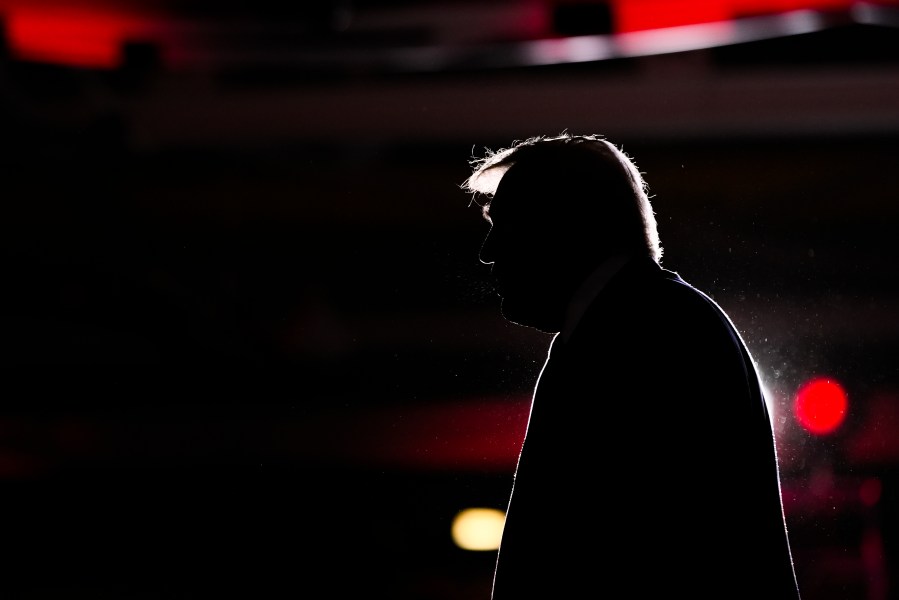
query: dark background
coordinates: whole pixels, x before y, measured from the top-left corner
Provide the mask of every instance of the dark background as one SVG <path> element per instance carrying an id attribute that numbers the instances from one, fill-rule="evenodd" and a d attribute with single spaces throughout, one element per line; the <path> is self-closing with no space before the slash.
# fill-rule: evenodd
<path id="1" fill-rule="evenodd" d="M 899 289 L 893 255 L 899 190 L 899 18 L 892 2 L 783 15 L 760 2 L 757 15 L 734 14 L 730 29 L 679 29 L 676 38 L 616 37 L 616 2 L 336 2 L 289 8 L 273 2 L 82 2 L 87 15 L 151 14 L 164 33 L 118 36 L 114 62 L 65 55 L 84 41 L 66 28 L 47 30 L 63 49 L 48 57 L 23 51 L 23 5 L 46 24 L 58 4 L 0 2 L 6 40 L 0 67 L 2 230 L 0 352 L 6 367 L 0 415 L 0 596 L 7 598 L 302 598 L 487 599 L 495 554 L 456 549 L 448 535 L 451 518 L 466 506 L 505 507 L 532 386 L 550 337 L 505 323 L 477 252 L 488 227 L 461 188 L 471 158 L 529 136 L 562 132 L 605 134 L 634 158 L 649 182 L 665 251 L 663 263 L 720 301 L 743 333 L 771 391 L 788 521 L 804 600 L 882 600 L 899 598 Z M 814 436 L 795 423 L 791 403 L 798 386 L 818 374 L 839 380 L 850 397 L 846 421 L 832 435 Z M 661 497 L 678 489 L 677 473 L 654 469 L 657 450 L 634 426 L 603 423 L 601 407 L 586 405 L 574 418 L 596 420 L 598 435 L 618 435 L 625 455 L 659 481 Z M 709 502 L 723 501 L 713 495 L 715 469 L 727 469 L 727 458 L 709 447 Z M 573 498 L 570 524 L 592 505 L 589 498 Z M 689 390 L 677 385 L 665 402 L 688 400 Z M 727 427 L 712 414 L 696 414 L 710 427 Z"/>

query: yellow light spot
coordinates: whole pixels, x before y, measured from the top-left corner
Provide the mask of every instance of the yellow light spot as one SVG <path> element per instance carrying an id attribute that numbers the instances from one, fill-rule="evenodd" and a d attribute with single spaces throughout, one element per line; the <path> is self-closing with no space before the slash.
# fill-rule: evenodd
<path id="1" fill-rule="evenodd" d="M 452 538 L 455 544 L 464 550 L 483 551 L 498 550 L 505 522 L 505 513 L 500 510 L 489 508 L 469 508 L 459 512 L 453 520 L 451 531 Z"/>

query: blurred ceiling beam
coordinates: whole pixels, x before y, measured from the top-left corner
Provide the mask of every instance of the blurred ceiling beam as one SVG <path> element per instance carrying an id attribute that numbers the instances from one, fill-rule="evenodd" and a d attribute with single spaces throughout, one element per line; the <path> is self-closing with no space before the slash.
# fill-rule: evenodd
<path id="1" fill-rule="evenodd" d="M 548 71 L 448 79 L 363 79 L 325 85 L 307 85 L 269 89 L 237 88 L 227 90 L 210 78 L 171 77 L 127 104 L 132 142 L 137 149 L 187 145 L 268 145 L 301 141 L 324 143 L 350 139 L 362 144 L 399 143 L 486 143 L 568 130 L 598 132 L 620 139 L 663 140 L 667 138 L 699 138 L 840 135 L 882 135 L 899 133 L 899 81 L 896 65 L 818 69 L 769 69 L 716 73 L 703 67 L 701 53 L 643 58 L 637 73 L 622 76 L 584 75 L 559 76 Z"/>

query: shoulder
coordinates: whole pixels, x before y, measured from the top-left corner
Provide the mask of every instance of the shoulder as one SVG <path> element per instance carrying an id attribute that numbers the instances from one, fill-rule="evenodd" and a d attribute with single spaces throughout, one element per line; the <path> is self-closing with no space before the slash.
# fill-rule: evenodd
<path id="1" fill-rule="evenodd" d="M 683 314 L 685 310 L 689 314 L 698 313 L 719 319 L 723 318 L 730 324 L 730 320 L 723 307 L 708 294 L 682 277 L 678 272 L 664 268 L 653 261 L 636 261 L 621 273 L 622 277 L 613 282 L 609 289 L 614 293 L 618 292 L 625 296 L 631 296 L 632 301 L 639 296 L 637 304 L 648 308 L 650 312 L 663 314 L 673 312 Z"/>
<path id="2" fill-rule="evenodd" d="M 659 347 L 670 345 L 682 347 L 701 346 L 707 348 L 723 345 L 740 346 L 743 342 L 733 322 L 723 308 L 710 296 L 688 282 L 675 271 L 665 269 L 653 260 L 634 260 L 619 271 L 588 310 L 582 322 L 584 333 L 591 331 L 596 335 L 601 330 L 617 337 L 626 345 L 637 340 L 652 341 L 652 345 Z"/>

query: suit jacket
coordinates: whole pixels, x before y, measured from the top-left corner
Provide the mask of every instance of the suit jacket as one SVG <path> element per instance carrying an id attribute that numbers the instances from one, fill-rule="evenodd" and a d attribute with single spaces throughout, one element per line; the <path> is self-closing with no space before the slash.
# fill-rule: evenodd
<path id="1" fill-rule="evenodd" d="M 781 501 L 777 459 L 771 422 L 753 360 L 730 319 L 712 299 L 650 259 L 632 260 L 607 283 L 565 343 L 557 334 L 536 386 L 526 435 L 516 473 L 494 580 L 493 600 L 519 600 L 537 598 L 654 598 L 795 600 L 799 598 Z"/>

